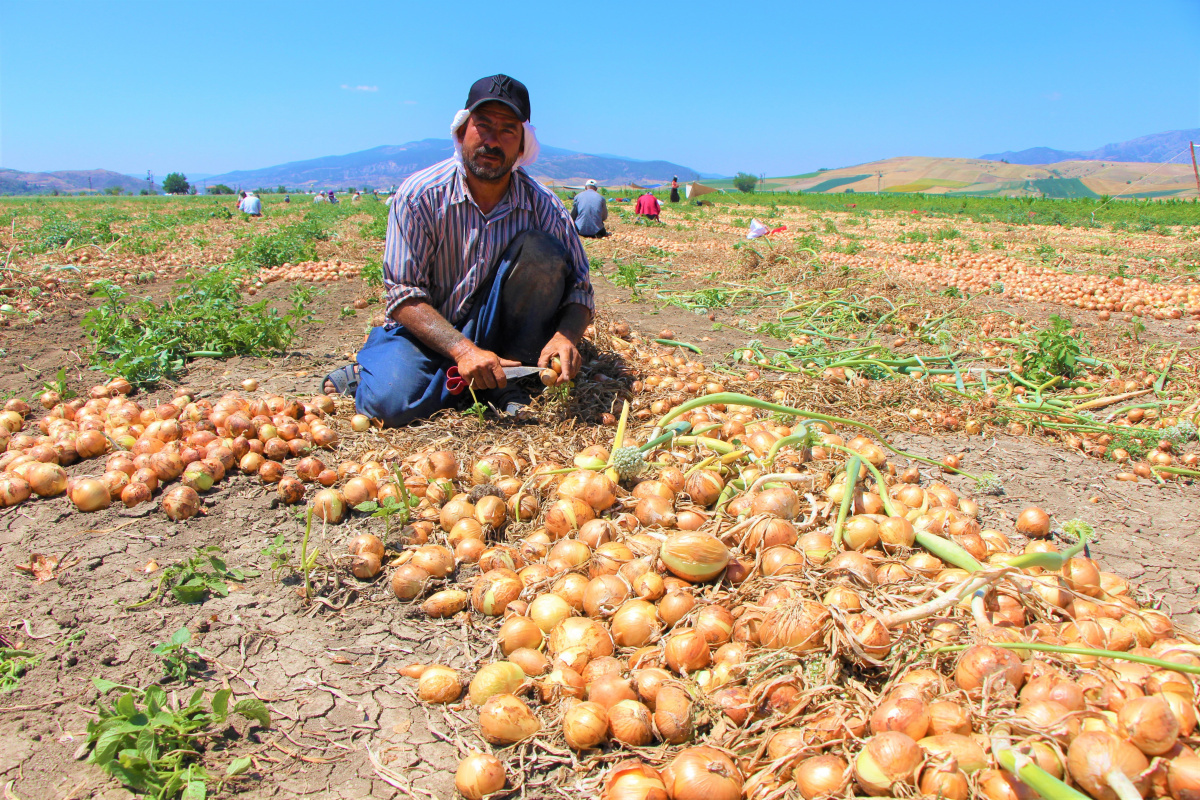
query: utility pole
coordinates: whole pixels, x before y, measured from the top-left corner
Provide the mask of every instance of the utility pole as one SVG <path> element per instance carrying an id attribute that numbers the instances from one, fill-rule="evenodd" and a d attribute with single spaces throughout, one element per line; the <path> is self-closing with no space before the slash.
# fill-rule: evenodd
<path id="1" fill-rule="evenodd" d="M 1191 155 L 1193 164 L 1193 168 L 1196 178 L 1198 193 L 1200 193 L 1200 170 L 1197 169 L 1197 161 L 1195 151 L 1195 146 L 1194 142 L 1189 142 L 1191 150 Z"/>
<path id="2" fill-rule="evenodd" d="M 877 194 L 881 194 L 881 172 L 877 172 Z"/>
<path id="3" fill-rule="evenodd" d="M 88 177 L 89 189 L 89 194 L 92 190 L 92 180 L 91 176 Z"/>
<path id="4" fill-rule="evenodd" d="M 147 170 L 147 178 L 146 178 L 148 185 L 148 193 L 152 195 L 153 193 L 153 188 L 154 184 L 152 171 Z"/>

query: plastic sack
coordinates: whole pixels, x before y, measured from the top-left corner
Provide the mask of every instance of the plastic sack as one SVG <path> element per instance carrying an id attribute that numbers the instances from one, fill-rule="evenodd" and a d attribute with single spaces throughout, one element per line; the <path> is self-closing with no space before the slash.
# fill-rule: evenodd
<path id="1" fill-rule="evenodd" d="M 752 219 L 750 223 L 749 231 L 746 237 L 749 240 L 760 238 L 768 234 L 771 230 L 757 219 Z"/>

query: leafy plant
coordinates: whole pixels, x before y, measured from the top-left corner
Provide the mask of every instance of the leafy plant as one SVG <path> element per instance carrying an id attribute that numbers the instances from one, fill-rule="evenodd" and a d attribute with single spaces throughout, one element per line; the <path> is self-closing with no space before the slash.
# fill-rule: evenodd
<path id="1" fill-rule="evenodd" d="M 38 653 L 27 650 L 0 647 L 0 693 L 10 692 L 15 689 L 26 672 L 40 663 L 48 655 L 82 638 L 85 631 L 79 630 L 66 637 L 58 643 L 47 653 Z"/>
<path id="2" fill-rule="evenodd" d="M 956 228 L 950 227 L 944 227 L 938 229 L 933 233 L 932 238 L 935 241 L 942 241 L 960 238 L 962 234 Z"/>
<path id="3" fill-rule="evenodd" d="M 135 299 L 118 285 L 106 280 L 98 281 L 95 296 L 103 301 L 84 316 L 82 325 L 92 343 L 91 364 L 110 375 L 120 375 L 136 386 L 148 386 L 182 374 L 186 361 L 193 358 L 264 354 L 284 350 L 294 339 L 299 325 L 312 319 L 306 308 L 318 291 L 310 287 L 297 287 L 289 298 L 292 307 L 282 316 L 264 300 L 250 305 L 241 305 L 240 290 L 229 270 L 217 268 L 200 274 L 191 273 L 179 284 L 188 286 L 187 290 L 157 306 L 150 298 Z"/>
<path id="4" fill-rule="evenodd" d="M 1038 331 L 1032 338 L 1023 337 L 1021 344 L 1021 363 L 1026 380 L 1043 383 L 1056 377 L 1069 378 L 1075 376 L 1079 358 L 1082 353 L 1079 342 L 1071 332 L 1072 322 L 1052 313 L 1049 327 Z"/>
<path id="5" fill-rule="evenodd" d="M 732 181 L 735 188 L 744 193 L 748 193 L 753 192 L 759 180 L 755 175 L 743 172 L 738 172 Z"/>
<path id="6" fill-rule="evenodd" d="M 384 282 L 383 269 L 381 260 L 374 256 L 369 256 L 366 262 L 360 270 L 360 274 L 369 289 L 377 290 L 383 287 Z"/>
<path id="7" fill-rule="evenodd" d="M 270 712 L 262 701 L 255 698 L 242 699 L 230 708 L 231 690 L 222 688 L 213 695 L 210 703 L 206 705 L 203 688 L 197 688 L 184 706 L 158 686 L 139 689 L 96 678 L 92 680 L 102 695 L 116 689 L 125 690 L 111 707 L 98 701 L 98 719 L 88 722 L 86 747 L 90 750 L 87 761 L 102 768 L 132 791 L 162 800 L 180 797 L 184 800 L 204 800 L 208 795 L 208 783 L 212 778 L 201 761 L 204 749 L 215 733 L 214 727 L 224 722 L 231 713 L 241 715 L 268 730 L 271 726 Z M 252 764 L 248 757 L 233 761 L 225 774 L 231 776 L 245 772 Z"/>
<path id="8" fill-rule="evenodd" d="M 165 569 L 152 597 L 128 607 L 135 608 L 147 605 L 161 597 L 165 589 L 169 587 L 172 595 L 181 603 L 199 603 L 204 601 L 210 592 L 224 597 L 230 593 L 226 581 L 242 582 L 249 577 L 256 577 L 260 574 L 257 570 L 229 568 L 220 555 L 220 549 L 215 545 L 197 548 L 195 555 Z"/>
<path id="9" fill-rule="evenodd" d="M 411 509 L 419 505 L 419 499 L 411 495 L 407 490 L 401 476 L 397 475 L 397 485 L 402 496 L 399 501 L 390 495 L 385 496 L 382 501 L 369 500 L 354 507 L 356 511 L 369 514 L 373 517 L 383 517 L 385 525 L 385 539 L 390 539 L 391 533 L 391 516 L 398 516 L 400 526 L 406 525 L 410 520 Z"/>
<path id="10" fill-rule="evenodd" d="M 191 674 L 198 671 L 205 662 L 204 654 L 201 648 L 188 646 L 192 639 L 191 631 L 185 626 L 174 633 L 168 641 L 158 644 L 151 652 L 163 658 L 164 680 L 172 679 L 181 684 L 186 683 Z"/>

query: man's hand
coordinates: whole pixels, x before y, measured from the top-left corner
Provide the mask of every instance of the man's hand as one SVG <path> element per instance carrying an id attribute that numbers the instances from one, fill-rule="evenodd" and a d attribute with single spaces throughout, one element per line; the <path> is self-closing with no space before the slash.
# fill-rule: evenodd
<path id="1" fill-rule="evenodd" d="M 454 358 L 461 376 L 469 385 L 478 390 L 502 388 L 506 387 L 506 378 L 503 371 L 504 367 L 520 366 L 519 362 L 500 358 L 493 352 L 478 347 L 468 340 L 464 339 L 452 349 L 450 355 Z"/>
<path id="2" fill-rule="evenodd" d="M 562 366 L 556 385 L 560 385 L 575 378 L 582 365 L 582 359 L 574 343 L 562 333 L 558 331 L 550 340 L 543 349 L 539 357 L 538 366 L 543 367 L 549 367 L 554 356 L 558 356 Z"/>

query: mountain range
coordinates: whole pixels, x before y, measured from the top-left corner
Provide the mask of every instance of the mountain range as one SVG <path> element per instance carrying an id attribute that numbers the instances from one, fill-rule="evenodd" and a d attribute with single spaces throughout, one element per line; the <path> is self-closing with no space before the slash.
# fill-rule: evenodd
<path id="1" fill-rule="evenodd" d="M 146 180 L 103 169 L 87 170 L 66 170 L 51 172 L 27 172 L 11 169 L 0 168 L 0 195 L 48 194 L 56 190 L 60 192 L 76 192 L 89 189 L 97 193 L 114 186 L 120 188 L 123 193 L 137 193 L 146 187 Z"/>
<path id="2" fill-rule="evenodd" d="M 981 155 L 980 160 L 1005 161 L 1012 164 L 1041 165 L 1070 161 L 1094 161 L 1136 163 L 1162 163 L 1174 160 L 1177 164 L 1191 160 L 1188 151 L 1189 142 L 1200 140 L 1200 129 L 1162 132 L 1118 143 L 1111 143 L 1090 151 L 1066 151 L 1043 147 L 1036 147 L 1023 150 Z"/>
<path id="3" fill-rule="evenodd" d="M 386 189 L 399 183 L 410 174 L 450 157 L 453 153 L 452 140 L 431 138 L 402 145 L 386 145 L 344 155 L 322 157 L 253 170 L 235 171 L 206 178 L 205 183 L 245 187 L 334 188 L 350 186 Z M 632 183 L 662 183 L 677 175 L 682 182 L 700 179 L 701 174 L 690 168 L 662 160 L 646 161 L 614 156 L 588 154 L 542 145 L 538 160 L 526 170 L 545 183 L 582 183 L 589 178 L 605 185 L 620 185 Z"/>

